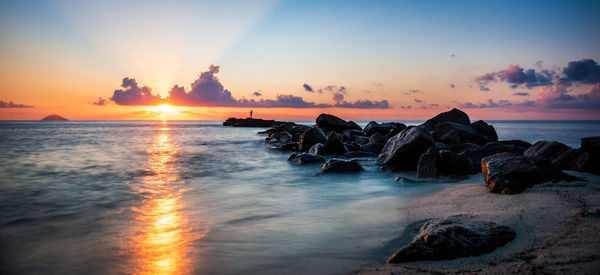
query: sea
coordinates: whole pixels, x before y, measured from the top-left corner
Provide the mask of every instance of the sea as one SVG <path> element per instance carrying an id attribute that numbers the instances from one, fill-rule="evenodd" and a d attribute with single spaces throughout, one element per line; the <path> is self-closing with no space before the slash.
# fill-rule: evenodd
<path id="1" fill-rule="evenodd" d="M 319 175 L 320 164 L 299 166 L 286 161 L 289 153 L 269 151 L 264 143 L 265 136 L 256 134 L 262 128 L 241 128 L 223 127 L 221 121 L 0 121 L 0 273 L 5 274 L 348 274 L 365 265 L 383 263 L 397 248 L 393 244 L 407 226 L 402 208 L 424 195 L 462 184 L 484 184 L 481 173 L 460 181 L 418 182 L 398 179 L 415 179 L 415 172 L 389 173 L 378 170 L 374 159 L 360 159 L 366 171 L 361 173 Z M 501 140 L 521 139 L 532 143 L 539 140 L 555 140 L 577 148 L 582 137 L 600 136 L 600 121 L 487 121 L 494 126 Z M 423 121 L 398 121 L 415 125 Z M 311 126 L 315 121 L 296 121 Z M 358 121 L 363 126 L 369 121 Z"/>

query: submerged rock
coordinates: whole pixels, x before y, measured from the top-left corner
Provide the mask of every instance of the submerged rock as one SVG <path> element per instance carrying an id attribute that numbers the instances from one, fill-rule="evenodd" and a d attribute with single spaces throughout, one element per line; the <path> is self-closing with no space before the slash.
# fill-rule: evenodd
<path id="1" fill-rule="evenodd" d="M 417 168 L 418 160 L 422 153 L 434 145 L 432 135 L 421 127 L 412 127 L 404 130 L 397 135 L 388 140 L 377 159 L 377 164 L 382 167 L 392 170 L 413 170 Z"/>
<path id="2" fill-rule="evenodd" d="M 323 157 L 308 153 L 293 153 L 288 157 L 288 161 L 294 162 L 301 165 L 305 164 L 323 162 L 326 160 Z"/>
<path id="3" fill-rule="evenodd" d="M 360 163 L 355 159 L 350 160 L 334 159 L 330 159 L 325 163 L 321 169 L 321 173 L 333 173 L 356 172 L 364 171 L 364 170 Z"/>
<path id="4" fill-rule="evenodd" d="M 454 216 L 444 219 L 433 219 L 426 222 L 421 226 L 417 234 L 408 245 L 403 247 L 388 259 L 388 263 L 398 263 L 411 261 L 428 260 L 437 260 L 454 259 L 459 257 L 474 256 L 493 251 L 498 247 L 503 246 L 511 241 L 515 238 L 516 234 L 511 228 L 488 221 L 475 220 L 466 216 Z"/>

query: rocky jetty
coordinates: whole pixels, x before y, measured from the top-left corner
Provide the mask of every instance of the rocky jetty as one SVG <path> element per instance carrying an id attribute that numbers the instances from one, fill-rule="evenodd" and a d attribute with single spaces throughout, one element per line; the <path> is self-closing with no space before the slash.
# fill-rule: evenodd
<path id="1" fill-rule="evenodd" d="M 238 118 L 228 118 L 223 124 L 224 126 L 241 127 L 271 127 L 279 125 L 283 123 L 284 122 L 272 120 L 268 120 L 249 118 L 242 119 Z"/>
<path id="2" fill-rule="evenodd" d="M 600 137 L 587 137 L 582 139 L 581 148 L 572 148 L 562 143 L 550 141 L 539 141 L 533 144 L 520 140 L 500 140 L 493 126 L 481 120 L 472 122 L 467 114 L 457 108 L 439 114 L 420 125 L 406 125 L 396 122 L 379 123 L 373 120 L 363 128 L 353 122 L 328 114 L 320 114 L 312 127 L 288 122 L 254 119 L 228 119 L 223 125 L 243 127 L 273 127 L 258 133 L 267 135 L 265 142 L 272 151 L 293 152 L 288 160 L 302 164 L 316 157 L 335 158 L 335 162 L 323 166 L 323 171 L 337 171 L 328 166 L 339 167 L 349 164 L 341 161 L 359 158 L 374 161 L 380 169 L 387 171 L 414 171 L 417 178 L 454 177 L 459 178 L 478 173 L 483 173 L 485 183 L 493 193 L 506 194 L 515 194 L 521 192 L 534 185 L 550 181 L 575 180 L 560 170 L 570 170 L 600 174 Z"/>
<path id="3" fill-rule="evenodd" d="M 56 114 L 52 114 L 47 116 L 40 120 L 47 121 L 68 121 L 68 119 Z"/>

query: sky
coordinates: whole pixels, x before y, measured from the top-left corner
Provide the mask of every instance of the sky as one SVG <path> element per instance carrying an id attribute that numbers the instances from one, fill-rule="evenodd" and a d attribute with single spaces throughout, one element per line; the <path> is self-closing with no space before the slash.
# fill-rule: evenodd
<path id="1" fill-rule="evenodd" d="M 246 117 L 251 109 L 257 117 L 271 119 L 314 119 L 319 113 L 328 113 L 355 120 L 394 120 L 425 119 L 452 108 L 461 108 L 474 119 L 600 119 L 600 10 L 600 1 L 194 1 L 0 1 L 0 120 L 38 120 L 49 114 L 58 114 L 73 120 L 197 119 L 224 119 L 228 117 Z"/>

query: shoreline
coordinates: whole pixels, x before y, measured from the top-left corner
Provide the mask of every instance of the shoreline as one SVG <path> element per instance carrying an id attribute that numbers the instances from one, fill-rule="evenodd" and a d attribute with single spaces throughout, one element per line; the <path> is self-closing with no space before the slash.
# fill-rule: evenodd
<path id="1" fill-rule="evenodd" d="M 410 230 L 418 229 L 418 223 L 431 218 L 444 218 L 456 215 L 466 215 L 491 221 L 511 227 L 517 232 L 516 238 L 509 243 L 491 252 L 476 256 L 458 258 L 453 260 L 425 261 L 406 262 L 401 264 L 377 264 L 366 266 L 352 272 L 356 274 L 396 274 L 417 273 L 428 274 L 451 273 L 558 273 L 593 274 L 600 269 L 600 240 L 599 236 L 600 228 L 600 176 L 573 172 L 572 174 L 586 179 L 587 181 L 547 183 L 534 186 L 522 193 L 513 195 L 502 195 L 491 193 L 485 185 L 459 184 L 453 187 L 419 197 L 417 200 L 401 209 L 409 226 L 398 233 L 397 249 L 406 244 L 413 235 Z"/>

